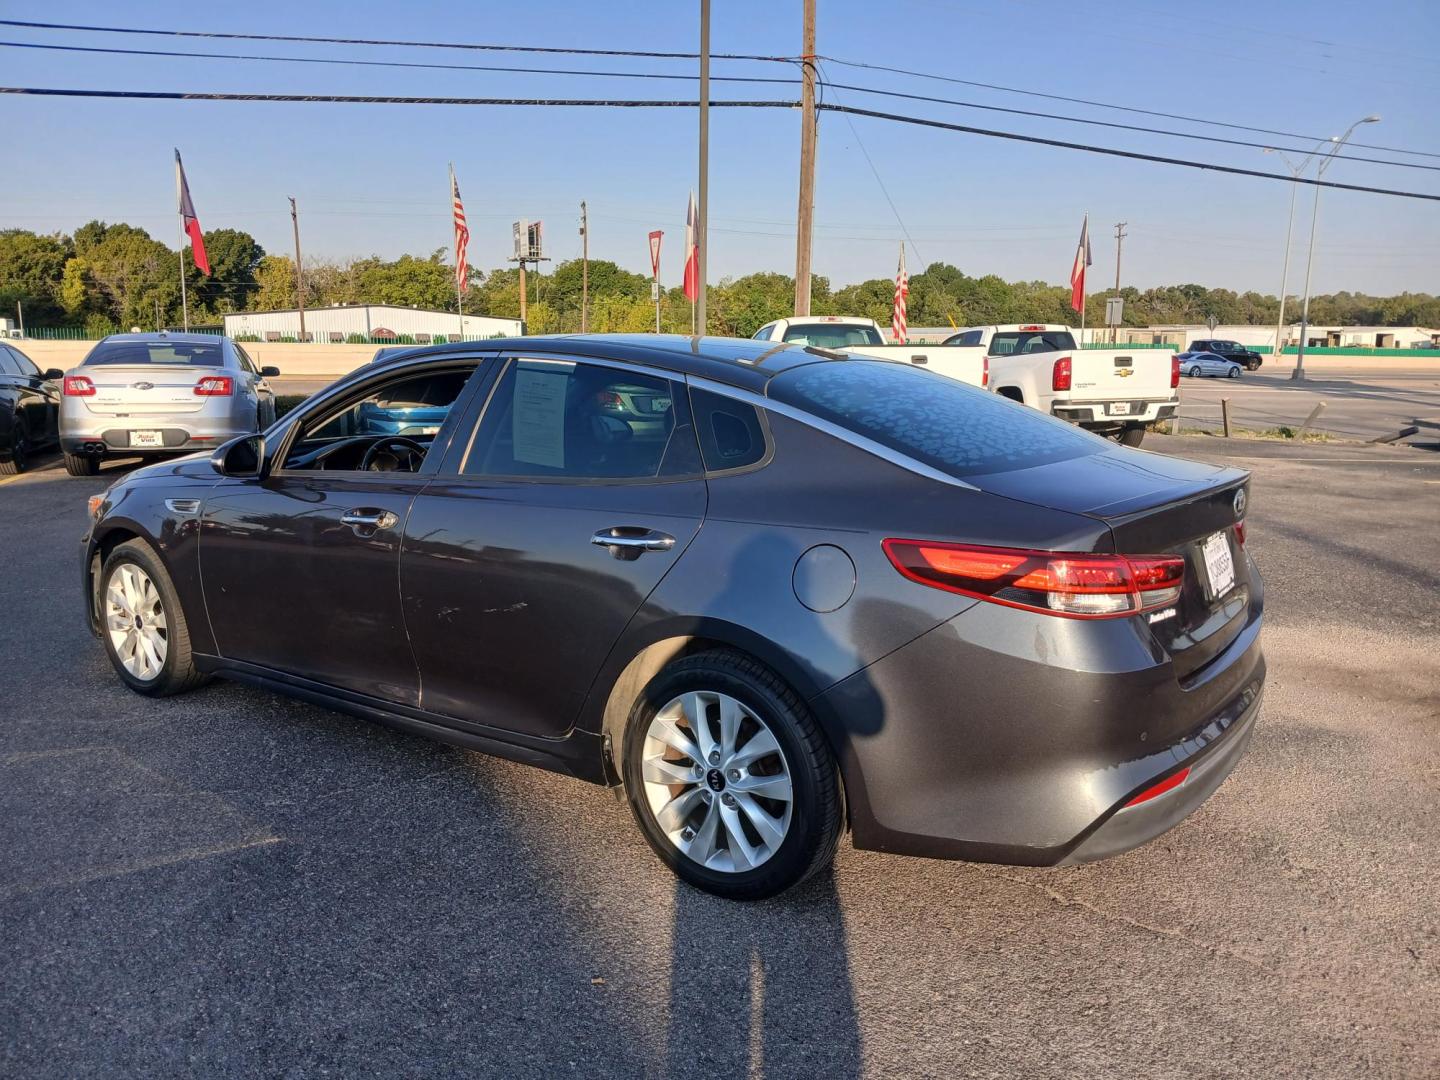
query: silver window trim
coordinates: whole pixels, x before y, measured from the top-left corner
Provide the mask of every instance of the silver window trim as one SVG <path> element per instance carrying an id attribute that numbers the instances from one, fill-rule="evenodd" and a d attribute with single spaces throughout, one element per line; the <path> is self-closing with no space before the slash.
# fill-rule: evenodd
<path id="1" fill-rule="evenodd" d="M 920 476 L 965 490 L 980 491 L 978 487 L 840 426 L 790 405 L 747 390 L 701 377 L 688 376 L 687 381 L 691 386 L 779 414 L 836 438 L 856 448 Z"/>

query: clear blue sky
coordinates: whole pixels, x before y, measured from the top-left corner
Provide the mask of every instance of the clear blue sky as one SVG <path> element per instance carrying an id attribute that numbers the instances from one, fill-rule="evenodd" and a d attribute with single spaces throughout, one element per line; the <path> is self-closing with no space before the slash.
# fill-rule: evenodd
<path id="1" fill-rule="evenodd" d="M 92 218 L 129 221 L 174 244 L 173 146 L 181 146 L 203 227 L 247 229 L 270 251 L 290 251 L 287 195 L 299 198 L 306 253 L 331 257 L 428 251 L 451 243 L 445 164 L 454 160 L 472 228 L 471 263 L 488 269 L 509 255 L 511 221 L 542 218 L 553 258 L 578 256 L 577 202 L 589 201 L 593 256 L 648 272 L 647 229 L 666 230 L 662 276 L 678 284 L 687 192 L 696 181 L 695 113 L 688 111 L 135 102 L 2 97 L 0 121 L 8 146 L 0 176 L 0 226 L 67 231 Z M 1358 131 L 1359 141 L 1440 153 L 1440 5 L 1431 0 L 1290 0 L 1177 5 L 1165 0 L 863 3 L 819 0 L 818 50 L 825 55 L 1325 137 L 1370 112 L 1385 118 Z M 862 150 L 863 145 L 914 241 L 910 271 L 942 259 L 971 274 L 1065 281 L 1083 212 L 1091 212 L 1096 282 L 1114 277 L 1113 222 L 1128 221 L 1123 283 L 1139 286 L 1188 282 L 1273 292 L 1278 288 L 1289 186 L 910 127 L 831 114 L 821 118 L 814 268 L 837 284 L 893 275 L 901 228 Z M 698 1 L 498 4 L 294 1 L 238 5 L 63 3 L 0 10 L 50 21 L 202 30 L 690 51 L 697 47 Z M 489 96 L 694 97 L 693 83 L 78 54 L 0 47 L 4 84 L 49 87 Z M 712 114 L 710 277 L 792 268 L 800 116 L 793 111 L 715 110 Z M 1322 197 L 1315 291 L 1440 291 L 1440 204 L 1330 191 Z M 0 27 L 0 40 L 194 51 L 691 73 L 694 63 L 107 35 Z M 1271 169 L 1280 164 L 1262 151 L 833 91 L 831 101 L 1200 160 Z M 793 55 L 800 50 L 800 0 L 714 0 L 713 51 Z M 830 80 L 1267 142 L 1279 138 L 1189 125 L 982 89 L 831 66 Z M 1440 193 L 1440 172 L 1336 161 L 1327 179 Z M 793 87 L 715 83 L 713 97 L 798 97 Z M 1310 202 L 1302 192 L 1290 289 L 1298 292 Z M 713 74 L 789 75 L 780 65 L 716 61 Z M 1401 159 L 1440 166 L 1440 157 Z"/>

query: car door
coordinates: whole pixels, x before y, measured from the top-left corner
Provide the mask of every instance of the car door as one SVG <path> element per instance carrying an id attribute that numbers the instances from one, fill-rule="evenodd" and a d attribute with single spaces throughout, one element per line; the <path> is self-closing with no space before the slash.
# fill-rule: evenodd
<path id="1" fill-rule="evenodd" d="M 239 366 L 256 397 L 259 429 L 264 430 L 276 420 L 275 398 L 273 389 L 245 350 L 237 344 L 233 344 Z"/>
<path id="2" fill-rule="evenodd" d="M 58 417 L 60 405 L 60 394 L 54 383 L 47 381 L 35 363 L 13 346 L 0 346 L 0 350 L 7 355 L 16 374 L 15 391 L 19 397 L 22 413 L 25 417 L 31 445 L 36 446 L 55 442 L 58 438 Z"/>
<path id="3" fill-rule="evenodd" d="M 682 554 L 700 527 L 707 502 L 684 385 L 659 372 L 599 361 L 511 356 L 495 380 L 470 440 L 455 439 L 448 464 L 415 500 L 406 528 L 400 575 L 404 612 L 420 675 L 423 708 L 471 725 L 555 738 L 569 730 L 605 657 L 632 616 Z"/>
<path id="4" fill-rule="evenodd" d="M 418 677 L 404 625 L 398 585 L 401 538 L 415 496 L 431 478 L 449 440 L 454 412 L 435 432 L 356 434 L 358 414 L 380 400 L 392 400 L 400 383 L 428 387 L 434 402 L 453 405 L 465 395 L 478 360 L 448 362 L 374 373 L 346 393 L 303 411 L 277 435 L 271 472 L 264 480 L 223 478 L 203 505 L 199 551 L 202 586 L 218 650 L 224 657 L 412 708 L 419 702 Z M 416 471 L 379 471 L 360 468 L 361 456 L 373 443 L 398 437 L 428 440 L 429 449 Z"/>

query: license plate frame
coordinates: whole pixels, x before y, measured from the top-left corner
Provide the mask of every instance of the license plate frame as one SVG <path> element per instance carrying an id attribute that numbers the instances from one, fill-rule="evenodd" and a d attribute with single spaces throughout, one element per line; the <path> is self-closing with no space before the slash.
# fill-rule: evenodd
<path id="1" fill-rule="evenodd" d="M 156 429 L 141 429 L 129 431 L 129 447 L 134 448 L 163 448 L 165 444 L 163 431 Z"/>
<path id="2" fill-rule="evenodd" d="M 1222 531 L 1209 535 L 1201 544 L 1201 556 L 1212 598 L 1219 599 L 1228 593 L 1235 586 L 1235 570 L 1233 553 L 1226 533 Z"/>
<path id="3" fill-rule="evenodd" d="M 1144 404 L 1140 402 L 1125 401 L 1127 402 L 1112 402 L 1107 404 L 1107 416 L 1123 416 L 1127 417 L 1136 415 L 1144 411 Z"/>

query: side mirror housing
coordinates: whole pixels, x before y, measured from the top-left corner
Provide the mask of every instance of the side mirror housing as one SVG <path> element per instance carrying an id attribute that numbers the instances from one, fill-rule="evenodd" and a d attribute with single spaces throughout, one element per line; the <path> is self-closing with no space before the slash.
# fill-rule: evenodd
<path id="1" fill-rule="evenodd" d="M 280 376 L 281 372 L 279 368 L 274 366 L 265 366 L 260 369 L 261 377 L 271 378 Z"/>
<path id="2" fill-rule="evenodd" d="M 211 455 L 210 464 L 219 475 L 233 478 L 264 479 L 267 469 L 264 436 L 259 434 L 241 435 L 221 445 Z"/>
<path id="3" fill-rule="evenodd" d="M 44 380 L 54 382 L 59 382 L 63 381 L 65 374 L 63 370 L 56 368 L 46 369 L 43 375 Z"/>

